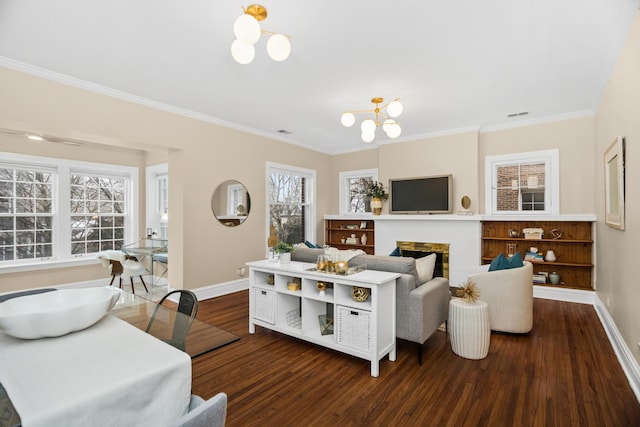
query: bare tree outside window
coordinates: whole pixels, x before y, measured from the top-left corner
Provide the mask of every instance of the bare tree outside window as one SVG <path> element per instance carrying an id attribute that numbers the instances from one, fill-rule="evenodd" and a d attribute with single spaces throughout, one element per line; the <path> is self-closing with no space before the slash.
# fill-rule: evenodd
<path id="1" fill-rule="evenodd" d="M 52 235 L 53 213 L 53 172 L 20 168 L 6 168 L 0 168 L 0 261 L 22 260 L 26 259 L 47 258 L 53 255 Z"/>
<path id="2" fill-rule="evenodd" d="M 125 227 L 125 197 L 126 181 L 122 178 L 114 178 L 86 175 L 72 174 L 70 178 L 71 236 L 71 253 L 75 255 L 79 254 L 96 253 L 104 250 L 119 249 L 124 245 Z"/>
<path id="3" fill-rule="evenodd" d="M 372 177 L 356 177 L 354 178 L 349 178 L 348 183 L 349 213 L 358 213 L 371 212 L 370 204 L 368 198 L 363 195 L 363 190 L 374 181 Z"/>
<path id="4" fill-rule="evenodd" d="M 305 239 L 305 224 L 306 178 L 298 175 L 274 172 L 269 175 L 269 192 L 270 222 L 275 228 L 278 240 L 282 242 L 293 243 L 303 242 Z"/>

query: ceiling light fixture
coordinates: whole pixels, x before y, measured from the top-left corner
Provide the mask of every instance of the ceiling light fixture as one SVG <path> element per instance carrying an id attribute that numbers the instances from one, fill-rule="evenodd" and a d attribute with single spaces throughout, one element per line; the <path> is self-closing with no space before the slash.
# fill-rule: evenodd
<path id="1" fill-rule="evenodd" d="M 371 102 L 375 104 L 375 109 L 367 110 L 359 110 L 344 112 L 341 117 L 341 122 L 344 127 L 351 127 L 355 122 L 355 117 L 354 113 L 375 113 L 375 119 L 365 118 L 361 125 L 361 139 L 367 143 L 372 142 L 375 138 L 375 131 L 378 126 L 382 125 L 383 129 L 389 138 L 397 138 L 401 133 L 401 128 L 399 123 L 392 119 L 402 114 L 403 107 L 398 98 L 387 104 L 380 106 L 384 99 L 379 97 L 371 98 Z M 381 116 L 385 119 L 381 124 L 378 117 Z M 381 110 L 386 109 L 386 113 Z"/>
<path id="2" fill-rule="evenodd" d="M 269 56 L 276 61 L 285 61 L 289 56 L 291 51 L 290 36 L 266 31 L 261 29 L 259 22 L 267 18 L 267 12 L 266 8 L 258 4 L 254 4 L 242 9 L 244 13 L 235 20 L 234 25 L 234 33 L 236 37 L 231 46 L 231 53 L 233 58 L 240 64 L 247 64 L 253 61 L 255 54 L 255 43 L 257 43 L 262 33 L 270 34 L 267 44 L 267 51 Z"/>

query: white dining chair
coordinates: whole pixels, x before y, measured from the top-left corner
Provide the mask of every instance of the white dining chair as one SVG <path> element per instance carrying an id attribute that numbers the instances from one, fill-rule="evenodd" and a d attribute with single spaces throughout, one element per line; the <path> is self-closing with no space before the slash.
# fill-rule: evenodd
<path id="1" fill-rule="evenodd" d="M 135 290 L 133 278 L 138 275 L 147 293 L 149 292 L 143 277 L 146 271 L 145 267 L 142 263 L 138 262 L 136 258 L 128 255 L 121 251 L 115 250 L 108 250 L 99 253 L 98 258 L 112 277 L 109 286 L 112 286 L 116 276 L 119 276 L 119 287 L 122 288 L 122 279 L 130 279 L 132 291 L 135 295 Z"/>

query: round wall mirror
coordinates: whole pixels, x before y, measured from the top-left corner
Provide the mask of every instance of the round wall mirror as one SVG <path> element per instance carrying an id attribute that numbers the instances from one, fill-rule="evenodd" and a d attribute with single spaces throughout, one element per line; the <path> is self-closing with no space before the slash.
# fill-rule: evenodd
<path id="1" fill-rule="evenodd" d="M 249 215 L 251 206 L 250 196 L 245 186 L 241 183 L 235 180 L 227 180 L 220 184 L 213 193 L 211 199 L 211 208 L 214 215 L 221 224 L 231 227 L 237 226 L 243 223 Z"/>

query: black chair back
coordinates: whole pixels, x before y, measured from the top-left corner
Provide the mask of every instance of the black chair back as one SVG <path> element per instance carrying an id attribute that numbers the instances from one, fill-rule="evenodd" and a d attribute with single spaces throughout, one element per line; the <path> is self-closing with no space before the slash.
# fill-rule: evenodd
<path id="1" fill-rule="evenodd" d="M 148 333 L 153 323 L 157 312 L 164 302 L 171 296 L 175 294 L 180 294 L 177 311 L 183 315 L 176 316 L 173 327 L 171 338 L 167 342 L 175 347 L 185 351 L 186 346 L 185 342 L 192 323 L 196 316 L 198 307 L 198 301 L 197 297 L 192 291 L 186 290 L 174 290 L 162 297 L 154 311 L 146 330 Z"/>

